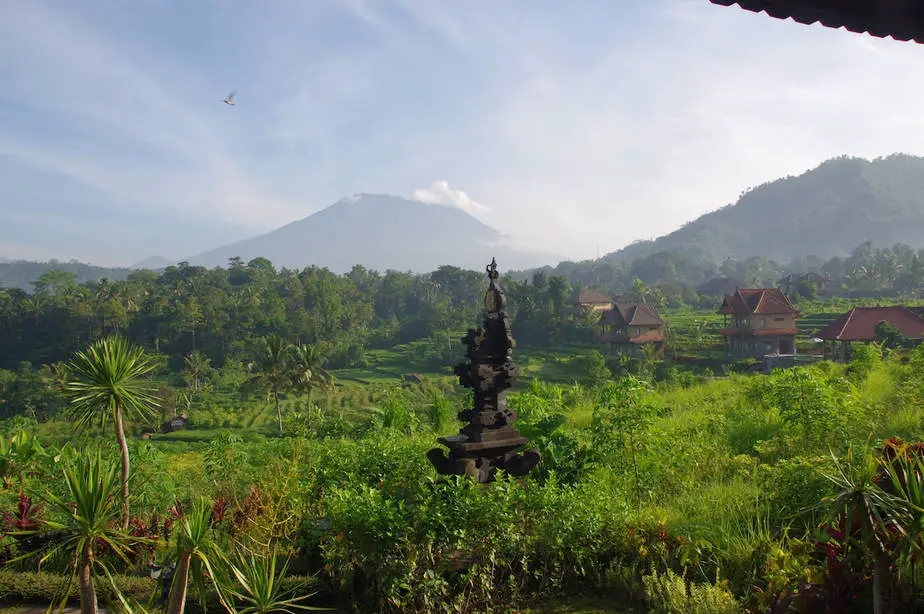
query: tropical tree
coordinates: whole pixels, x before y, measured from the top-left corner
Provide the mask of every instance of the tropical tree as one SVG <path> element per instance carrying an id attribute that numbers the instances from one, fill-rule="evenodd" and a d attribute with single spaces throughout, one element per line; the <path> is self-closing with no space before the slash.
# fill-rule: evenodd
<path id="1" fill-rule="evenodd" d="M 88 349 L 77 353 L 67 365 L 68 379 L 64 384 L 65 391 L 70 396 L 71 412 L 79 429 L 85 429 L 96 421 L 104 428 L 109 421 L 113 422 L 121 458 L 121 526 L 123 530 L 127 528 L 130 514 L 129 497 L 129 483 L 130 461 L 124 426 L 126 419 L 142 420 L 147 421 L 156 415 L 159 403 L 153 392 L 153 383 L 148 377 L 157 368 L 141 348 L 118 336 L 112 336 L 94 342 Z"/>
<path id="2" fill-rule="evenodd" d="M 631 289 L 629 294 L 633 302 L 639 303 L 643 303 L 647 301 L 650 293 L 650 291 L 646 283 L 640 279 L 636 279 L 633 280 Z"/>
<path id="3" fill-rule="evenodd" d="M 328 389 L 333 385 L 333 376 L 324 369 L 325 355 L 322 347 L 318 344 L 310 345 L 298 344 L 293 347 L 293 360 L 292 368 L 293 388 L 306 393 L 306 409 L 309 420 L 311 416 L 311 394 L 315 388 Z"/>
<path id="4" fill-rule="evenodd" d="M 106 548 L 127 563 L 133 546 L 144 541 L 130 536 L 116 527 L 117 508 L 114 504 L 118 481 L 116 465 L 102 460 L 100 453 L 80 455 L 74 463 L 64 469 L 64 478 L 68 495 L 62 499 L 48 493 L 47 498 L 66 520 L 62 522 L 44 521 L 45 528 L 59 532 L 62 537 L 42 558 L 43 562 L 62 551 L 69 552 L 71 559 L 71 573 L 65 589 L 61 605 L 67 600 L 74 578 L 78 580 L 81 609 L 82 614 L 98 614 L 96 587 L 93 581 L 101 575 L 109 581 L 118 598 L 121 596 L 110 571 L 98 554 L 101 548 Z"/>
<path id="5" fill-rule="evenodd" d="M 259 339 L 254 352 L 254 360 L 249 367 L 253 375 L 244 383 L 247 389 L 259 390 L 273 398 L 280 434 L 283 432 L 282 416 L 278 396 L 292 389 L 292 364 L 290 346 L 280 336 L 273 334 Z"/>
<path id="6" fill-rule="evenodd" d="M 188 386 L 192 387 L 195 392 L 199 392 L 200 388 L 205 387 L 208 382 L 208 378 L 215 372 L 211 364 L 211 360 L 198 350 L 194 350 L 184 358 L 184 378 Z"/>
<path id="7" fill-rule="evenodd" d="M 227 606 L 222 590 L 222 583 L 219 579 L 220 566 L 224 559 L 223 548 L 217 540 L 212 524 L 212 506 L 200 498 L 181 516 L 175 541 L 174 557 L 176 564 L 176 571 L 173 577 L 166 614 L 184 614 L 190 578 L 199 590 L 201 602 L 205 603 L 205 590 L 210 579 L 222 604 Z"/>

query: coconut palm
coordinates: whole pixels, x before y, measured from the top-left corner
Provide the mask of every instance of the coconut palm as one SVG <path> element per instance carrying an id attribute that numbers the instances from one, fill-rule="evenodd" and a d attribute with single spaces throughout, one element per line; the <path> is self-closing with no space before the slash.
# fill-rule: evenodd
<path id="1" fill-rule="evenodd" d="M 311 394 L 315 388 L 328 389 L 333 385 L 333 376 L 324 369 L 325 358 L 323 348 L 317 344 L 311 345 L 297 344 L 292 347 L 294 360 L 292 367 L 293 388 L 306 392 L 306 409 L 309 420 L 311 416 Z"/>
<path id="2" fill-rule="evenodd" d="M 65 392 L 70 396 L 71 412 L 79 429 L 85 429 L 96 421 L 103 427 L 112 420 L 121 455 L 121 528 L 127 528 L 129 520 L 129 476 L 130 468 L 129 453 L 124 428 L 125 419 L 147 420 L 156 415 L 159 403 L 153 394 L 153 385 L 149 377 L 157 368 L 141 348 L 118 336 L 111 336 L 92 343 L 87 350 L 80 352 L 67 364 L 68 378 L 64 385 Z"/>
<path id="3" fill-rule="evenodd" d="M 245 384 L 248 389 L 259 390 L 273 397 L 280 433 L 283 433 L 282 417 L 279 401 L 279 395 L 291 389 L 292 385 L 292 364 L 290 346 L 279 336 L 275 334 L 260 338 L 254 352 L 254 362 L 249 366 L 253 374 Z"/>
<path id="4" fill-rule="evenodd" d="M 198 350 L 194 350 L 184 358 L 184 378 L 189 386 L 191 386 L 197 393 L 202 388 L 206 387 L 209 377 L 214 371 L 211 365 L 211 360 Z"/>
<path id="5" fill-rule="evenodd" d="M 227 607 L 218 577 L 219 569 L 217 565 L 223 560 L 222 548 L 211 525 L 212 519 L 212 507 L 204 500 L 199 499 L 181 517 L 176 535 L 174 555 L 176 562 L 176 571 L 173 578 L 166 614 L 184 614 L 190 578 L 194 582 L 200 593 L 200 598 L 204 604 L 207 581 L 211 580 L 222 603 Z"/>
<path id="6" fill-rule="evenodd" d="M 96 614 L 98 610 L 95 579 L 102 575 L 109 581 L 117 595 L 121 598 L 110 571 L 98 556 L 100 546 L 104 547 L 127 562 L 132 545 L 145 541 L 130 536 L 115 527 L 118 511 L 113 503 L 118 484 L 117 467 L 114 463 L 103 461 L 98 452 L 92 455 L 85 454 L 77 458 L 75 462 L 63 470 L 68 495 L 62 499 L 50 494 L 46 498 L 66 519 L 62 522 L 44 522 L 46 528 L 59 532 L 62 537 L 51 550 L 43 554 L 42 563 L 62 551 L 68 552 L 72 558 L 70 575 L 61 605 L 67 600 L 75 575 L 78 582 L 82 614 Z"/>

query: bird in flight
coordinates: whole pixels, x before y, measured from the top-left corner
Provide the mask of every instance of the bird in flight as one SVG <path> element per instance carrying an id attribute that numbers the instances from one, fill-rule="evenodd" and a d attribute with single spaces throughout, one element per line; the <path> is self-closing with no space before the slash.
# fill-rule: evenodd
<path id="1" fill-rule="evenodd" d="M 234 106 L 234 102 L 233 102 L 236 92 L 233 91 L 222 101 L 229 105 Z"/>

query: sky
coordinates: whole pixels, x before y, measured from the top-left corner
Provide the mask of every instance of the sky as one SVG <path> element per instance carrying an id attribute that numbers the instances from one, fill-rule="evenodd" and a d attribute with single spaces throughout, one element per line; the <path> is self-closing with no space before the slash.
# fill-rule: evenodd
<path id="1" fill-rule="evenodd" d="M 453 2 L 428 0 L 132 0 L 0 0 L 0 258 L 83 260 L 99 265 L 128 265 L 155 254 L 177 260 L 299 220 L 353 193 L 387 193 L 461 208 L 525 246 L 577 260 L 603 255 L 636 240 L 653 238 L 737 199 L 743 189 L 811 168 L 842 153 L 870 158 L 897 152 L 924 154 L 924 46 L 785 21 L 699 0 L 522 0 Z M 237 91 L 234 107 L 221 102 L 230 91 Z"/>

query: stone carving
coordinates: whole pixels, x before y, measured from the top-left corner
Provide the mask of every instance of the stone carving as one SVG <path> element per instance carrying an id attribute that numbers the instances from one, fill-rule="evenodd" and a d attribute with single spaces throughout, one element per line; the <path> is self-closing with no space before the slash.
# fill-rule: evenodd
<path id="1" fill-rule="evenodd" d="M 505 312 L 506 299 L 498 283 L 497 263 L 493 259 L 486 269 L 489 279 L 489 287 L 485 294 L 483 327 L 469 330 L 463 340 L 468 360 L 454 367 L 461 386 L 473 389 L 473 408 L 459 412 L 458 419 L 468 423 L 455 435 L 438 438 L 437 442 L 449 448 L 449 455 L 441 448 L 430 449 L 427 456 L 438 472 L 444 475 L 467 475 L 483 483 L 493 480 L 498 468 L 514 476 L 523 476 L 539 462 L 539 452 L 535 450 L 516 451 L 529 442 L 527 438 L 521 436 L 514 426 L 517 416 L 506 404 L 507 391 L 517 380 L 520 371 L 510 356 L 515 345 L 511 331 L 509 319 Z"/>

